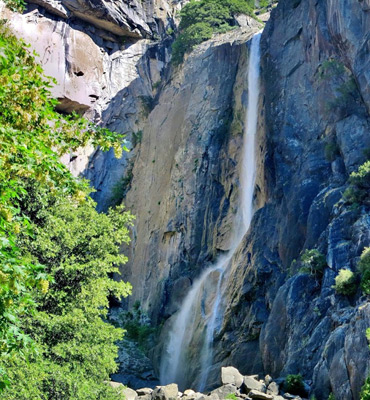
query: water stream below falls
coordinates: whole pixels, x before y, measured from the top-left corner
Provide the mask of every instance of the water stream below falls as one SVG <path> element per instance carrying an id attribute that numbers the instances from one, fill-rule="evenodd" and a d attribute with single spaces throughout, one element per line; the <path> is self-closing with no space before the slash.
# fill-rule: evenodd
<path id="1" fill-rule="evenodd" d="M 200 391 L 205 390 L 213 358 L 213 342 L 215 333 L 220 329 L 223 318 L 222 314 L 223 286 L 232 258 L 243 239 L 249 228 L 253 214 L 253 198 L 256 174 L 255 143 L 257 129 L 259 88 L 260 52 L 260 41 L 261 33 L 252 37 L 248 69 L 248 102 L 240 178 L 240 203 L 234 224 L 234 231 L 229 252 L 221 256 L 215 264 L 205 270 L 199 278 L 195 281 L 185 299 L 178 313 L 174 316 L 167 345 L 162 356 L 160 372 L 161 384 L 177 383 L 181 390 L 192 387 Z"/>

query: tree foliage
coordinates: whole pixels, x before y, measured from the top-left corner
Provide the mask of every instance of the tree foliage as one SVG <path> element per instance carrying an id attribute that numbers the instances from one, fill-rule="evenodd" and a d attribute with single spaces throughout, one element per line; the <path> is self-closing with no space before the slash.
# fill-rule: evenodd
<path id="1" fill-rule="evenodd" d="M 181 21 L 179 27 L 180 33 L 173 45 L 173 52 L 172 57 L 174 64 L 180 64 L 185 54 L 193 49 L 195 45 L 211 38 L 213 33 L 221 33 L 230 30 L 235 24 L 234 16 L 241 13 L 249 15 L 253 15 L 254 1 L 236 0 L 199 0 L 201 1 L 192 0 L 184 6 L 180 13 Z"/>
<path id="2" fill-rule="evenodd" d="M 32 364 L 30 357 L 36 357 L 36 353 L 32 351 L 35 346 L 39 350 L 38 357 L 51 352 L 43 336 L 50 332 L 57 333 L 63 316 L 55 311 L 56 303 L 60 310 L 69 304 L 69 318 L 79 319 L 84 312 L 92 312 L 97 319 L 84 322 L 87 330 L 88 322 L 92 329 L 100 329 L 102 310 L 106 306 L 108 293 L 127 294 L 129 288 L 106 280 L 106 274 L 112 270 L 112 265 L 125 261 L 111 249 L 119 244 L 117 238 L 106 226 L 108 222 L 95 212 L 93 202 L 85 199 L 90 190 L 86 182 L 75 179 L 60 161 L 60 156 L 90 142 L 105 151 L 113 146 L 118 157 L 122 150 L 122 136 L 96 126 L 76 115 L 61 115 L 55 111 L 56 101 L 50 95 L 51 79 L 47 78 L 26 45 L 8 32 L 5 26 L 1 24 L 0 32 L 0 293 L 0 389 L 10 384 L 5 372 L 5 367 L 17 366 L 9 376 L 19 382 L 23 374 L 32 377 L 31 371 L 25 372 Z M 90 235 L 88 253 L 82 249 L 87 243 L 74 246 L 66 241 L 72 225 L 80 224 L 79 228 L 88 235 L 87 227 L 82 223 L 83 219 L 94 226 L 93 218 L 105 228 Z M 122 223 L 129 220 L 129 216 L 121 211 L 108 217 L 123 241 L 127 239 L 127 233 L 122 227 Z M 99 235 L 115 237 L 109 250 L 112 254 L 105 259 L 101 249 L 92 246 L 99 239 Z M 64 358 L 68 349 L 59 347 L 58 359 Z M 113 342 L 118 333 L 112 329 L 108 343 Z M 86 307 L 78 309 L 71 305 L 72 300 Z M 36 311 L 32 325 L 30 317 Z M 106 344 L 108 354 L 113 349 Z M 35 388 L 32 380 L 26 383 Z M 70 346 L 70 351 L 76 351 L 76 347 Z M 41 364 L 36 364 L 34 371 L 39 368 Z M 101 283 L 104 290 L 97 288 Z M 75 240 L 79 237 L 74 231 Z M 66 213 L 63 217 L 60 210 Z M 87 299 L 91 302 L 88 308 Z M 58 243 L 64 244 L 62 249 Z M 23 398 L 18 396 L 9 398 Z"/>
<path id="3" fill-rule="evenodd" d="M 358 170 L 351 173 L 349 180 L 350 186 L 346 190 L 343 196 L 345 200 L 349 203 L 356 204 L 368 204 L 369 200 L 370 186 L 370 159 L 363 164 L 359 166 Z"/>
<path id="4" fill-rule="evenodd" d="M 26 357 L 13 357 L 7 362 L 6 366 L 10 379 L 18 384 L 5 389 L 1 399 L 62 399 L 66 400 L 111 399 L 118 398 L 113 390 L 103 383 L 116 369 L 115 359 L 117 355 L 116 341 L 122 339 L 123 331 L 103 321 L 107 314 L 109 296 L 120 298 L 130 293 L 131 286 L 127 283 L 114 281 L 108 277 L 113 273 L 118 273 L 117 265 L 127 262 L 126 257 L 119 252 L 119 245 L 129 240 L 127 224 L 131 222 L 132 216 L 121 206 L 105 215 L 97 213 L 94 202 L 90 199 L 81 202 L 48 195 L 45 191 L 36 190 L 33 183 L 21 206 L 31 222 L 34 233 L 32 237 L 25 235 L 19 238 L 19 243 L 29 259 L 38 261 L 45 265 L 45 272 L 52 278 L 47 291 L 35 291 L 34 295 L 38 304 L 35 313 L 22 319 L 22 326 L 34 341 L 38 353 L 26 353 Z M 27 377 L 32 376 L 32 386 Z"/>
<path id="5" fill-rule="evenodd" d="M 325 256 L 318 251 L 320 250 L 314 249 L 310 249 L 309 251 L 307 248 L 303 254 L 302 253 L 301 260 L 304 266 L 303 269 L 302 267 L 303 272 L 307 272 L 312 274 L 315 275 L 321 276 L 323 274 L 324 270 L 327 265 Z"/>
<path id="6" fill-rule="evenodd" d="M 338 274 L 335 279 L 335 284 L 333 287 L 336 291 L 338 293 L 344 295 L 352 295 L 356 292 L 357 288 L 356 283 L 356 278 L 355 274 L 351 271 L 347 269 L 340 269 Z"/>

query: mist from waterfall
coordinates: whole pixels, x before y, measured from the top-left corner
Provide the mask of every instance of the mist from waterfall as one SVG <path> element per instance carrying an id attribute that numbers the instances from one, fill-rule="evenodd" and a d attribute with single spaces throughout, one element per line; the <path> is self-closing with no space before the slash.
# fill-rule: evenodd
<path id="1" fill-rule="evenodd" d="M 200 375 L 197 381 L 197 390 L 202 391 L 206 388 L 208 378 L 213 359 L 213 343 L 214 335 L 222 325 L 222 316 L 220 312 L 223 295 L 223 281 L 233 256 L 248 230 L 253 216 L 253 198 L 256 174 L 255 143 L 257 129 L 258 113 L 260 54 L 260 42 L 261 32 L 252 37 L 248 69 L 248 103 L 243 145 L 242 163 L 240 175 L 240 203 L 234 224 L 234 231 L 229 252 L 219 257 L 214 265 L 206 269 L 194 283 L 184 300 L 180 310 L 174 317 L 170 331 L 168 344 L 163 353 L 161 362 L 160 375 L 161 384 L 177 383 L 182 391 L 190 386 L 189 377 L 194 369 L 190 354 L 194 350 L 201 367 Z M 201 334 L 202 342 L 198 342 L 195 334 L 198 330 Z"/>

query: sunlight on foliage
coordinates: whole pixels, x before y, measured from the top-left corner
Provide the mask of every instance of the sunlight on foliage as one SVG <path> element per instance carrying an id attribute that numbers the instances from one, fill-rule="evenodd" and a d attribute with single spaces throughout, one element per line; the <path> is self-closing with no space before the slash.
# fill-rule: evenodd
<path id="1" fill-rule="evenodd" d="M 23 322 L 35 309 L 38 296 L 48 296 L 54 278 L 40 259 L 24 252 L 24 247 L 19 246 L 19 238 L 35 238 L 37 224 L 32 219 L 33 215 L 27 215 L 24 205 L 29 192 L 30 181 L 44 193 L 32 200 L 36 203 L 45 201 L 45 193 L 50 193 L 56 198 L 66 199 L 75 207 L 84 201 L 90 190 L 86 182 L 76 180 L 60 161 L 59 157 L 89 143 L 107 150 L 113 146 L 120 157 L 122 149 L 122 135 L 99 128 L 77 115 L 60 115 L 55 110 L 57 101 L 51 98 L 50 89 L 53 80 L 44 76 L 42 69 L 35 61 L 27 46 L 8 32 L 5 26 L 1 24 L 0 31 L 0 262 L 0 351 L 1 355 L 0 370 L 0 387 L 5 387 L 10 383 L 5 373 L 4 363 L 13 362 L 14 354 L 29 353 L 35 346 L 29 331 L 25 331 L 22 327 Z"/>
<path id="2" fill-rule="evenodd" d="M 357 288 L 356 283 L 356 278 L 355 274 L 351 271 L 347 269 L 340 269 L 338 274 L 335 278 L 335 284 L 333 287 L 336 291 L 338 293 L 344 295 L 353 295 L 356 291 Z"/>
<path id="3" fill-rule="evenodd" d="M 184 55 L 192 50 L 195 46 L 212 37 L 213 33 L 223 33 L 235 27 L 234 15 L 239 14 L 245 14 L 253 16 L 254 1 L 236 0 L 202 0 L 198 1 L 192 0 L 184 6 L 180 13 L 181 21 L 179 27 L 180 33 L 173 45 L 172 61 L 176 65 L 180 64 L 183 60 Z"/>

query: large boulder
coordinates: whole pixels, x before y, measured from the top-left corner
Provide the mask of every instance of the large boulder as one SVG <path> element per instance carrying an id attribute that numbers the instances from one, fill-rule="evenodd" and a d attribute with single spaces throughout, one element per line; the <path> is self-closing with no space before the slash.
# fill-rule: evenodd
<path id="1" fill-rule="evenodd" d="M 255 375 L 251 376 L 245 376 L 244 379 L 243 383 L 244 383 L 243 387 L 244 389 L 247 393 L 252 390 L 256 390 L 261 392 L 266 393 L 266 386 L 264 383 L 257 380 Z"/>
<path id="2" fill-rule="evenodd" d="M 178 385 L 176 384 L 168 384 L 170 385 L 162 386 L 157 386 L 154 390 L 152 394 L 152 400 L 176 400 L 178 395 Z"/>
<path id="3" fill-rule="evenodd" d="M 153 391 L 153 389 L 151 388 L 139 388 L 141 389 L 137 389 L 136 391 L 139 396 L 147 395 L 151 395 Z"/>
<path id="4" fill-rule="evenodd" d="M 125 386 L 122 383 L 111 381 L 110 380 L 109 385 L 113 388 L 118 389 L 119 393 L 123 395 L 125 399 L 126 400 L 137 400 L 138 396 L 136 392 L 136 391 Z"/>
<path id="5" fill-rule="evenodd" d="M 239 388 L 242 386 L 243 382 L 243 377 L 237 369 L 233 367 L 222 367 L 221 372 L 221 376 L 222 384 L 224 385 L 228 384 L 232 384 Z"/>
<path id="6" fill-rule="evenodd" d="M 221 400 L 226 398 L 227 396 L 231 394 L 235 394 L 237 392 L 237 388 L 235 385 L 231 384 L 226 384 L 212 391 L 209 395 L 209 396 L 213 397 L 217 396 Z"/>
<path id="7" fill-rule="evenodd" d="M 279 386 L 276 382 L 272 382 L 268 385 L 267 389 L 267 393 L 273 395 L 278 395 L 279 393 Z"/>
<path id="8" fill-rule="evenodd" d="M 274 396 L 261 392 L 257 390 L 251 390 L 248 394 L 249 397 L 253 399 L 269 400 L 273 400 L 274 398 Z"/>

